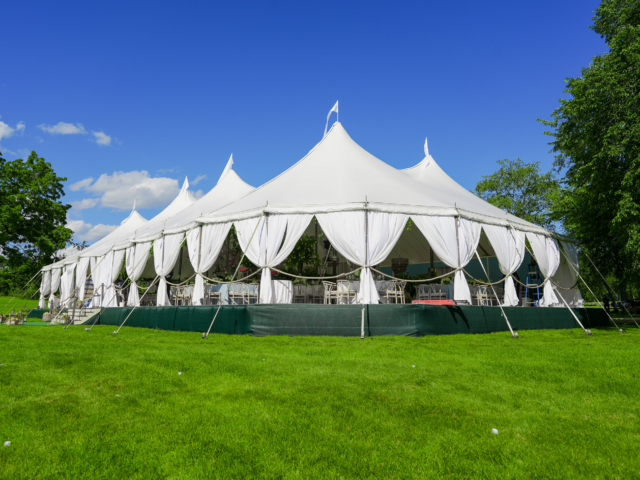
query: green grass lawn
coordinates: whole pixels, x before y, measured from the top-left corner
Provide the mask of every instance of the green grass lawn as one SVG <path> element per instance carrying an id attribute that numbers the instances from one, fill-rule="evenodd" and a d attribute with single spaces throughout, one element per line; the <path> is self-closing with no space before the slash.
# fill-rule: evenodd
<path id="1" fill-rule="evenodd" d="M 13 310 L 18 311 L 23 308 L 26 303 L 28 309 L 38 308 L 38 299 L 39 297 L 33 300 L 26 299 L 22 299 L 9 296 L 0 296 L 0 313 L 5 314 L 5 315 Z"/>
<path id="2" fill-rule="evenodd" d="M 395 337 L 360 338 L 211 336 L 203 341 L 200 334 L 124 328 L 116 338 L 110 335 L 114 327 L 98 326 L 88 333 L 83 328 L 0 326 L 0 469 L 0 478 L 273 478 L 450 478 L 473 477 L 508 478 L 639 478 L 640 474 L 640 329 L 621 334 L 612 329 L 596 329 L 594 338 L 585 336 L 581 330 L 523 331 L 516 341 L 506 333 L 415 338 Z"/>

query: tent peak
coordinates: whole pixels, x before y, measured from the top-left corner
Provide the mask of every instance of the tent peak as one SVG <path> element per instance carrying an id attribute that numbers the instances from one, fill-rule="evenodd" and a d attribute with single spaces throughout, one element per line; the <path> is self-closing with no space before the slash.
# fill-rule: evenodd
<path id="1" fill-rule="evenodd" d="M 234 163 L 233 159 L 233 155 L 232 153 L 217 183 L 218 184 L 222 181 L 225 176 L 233 169 L 233 163 Z"/>
<path id="2" fill-rule="evenodd" d="M 183 185 L 181 189 L 181 193 L 187 190 L 188 190 L 189 186 L 188 178 L 189 177 L 185 176 L 185 181 L 184 179 Z"/>

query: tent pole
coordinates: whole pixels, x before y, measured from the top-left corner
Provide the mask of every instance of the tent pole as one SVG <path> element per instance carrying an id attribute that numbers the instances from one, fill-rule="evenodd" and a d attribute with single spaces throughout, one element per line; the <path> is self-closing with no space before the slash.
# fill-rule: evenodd
<path id="1" fill-rule="evenodd" d="M 199 274 L 200 269 L 201 257 L 202 237 L 202 232 L 203 230 L 202 225 L 200 225 L 199 238 L 198 257 L 196 274 Z M 204 305 L 204 296 L 203 298 L 199 299 L 200 305 Z M 203 280 L 203 285 L 204 283 L 204 278 Z M 195 287 L 194 290 L 195 292 Z"/>
<path id="2" fill-rule="evenodd" d="M 512 338 L 518 338 L 518 333 L 513 331 L 512 327 L 504 310 L 502 305 L 498 299 L 498 304 L 501 310 L 502 316 L 504 316 L 506 322 L 512 334 Z M 477 250 L 475 251 L 476 255 L 482 267 L 490 285 L 495 297 L 499 298 L 498 297 L 489 277 L 488 273 L 485 269 Z"/>
<path id="3" fill-rule="evenodd" d="M 457 247 L 457 267 L 460 268 L 460 255 L 459 234 L 459 216 L 455 216 L 454 218 L 455 224 L 456 237 Z M 454 304 L 455 302 L 455 274 L 454 276 Z M 456 209 L 457 211 L 457 206 Z"/>
<path id="4" fill-rule="evenodd" d="M 365 268 L 368 268 L 368 203 L 366 197 L 365 198 L 365 251 Z M 365 309 L 364 298 L 360 298 L 363 302 L 362 307 L 361 330 L 361 339 L 365 339 L 365 332 L 364 328 L 365 318 Z M 364 293 L 365 289 L 365 285 L 363 284 L 362 275 L 361 278 L 361 289 Z"/>

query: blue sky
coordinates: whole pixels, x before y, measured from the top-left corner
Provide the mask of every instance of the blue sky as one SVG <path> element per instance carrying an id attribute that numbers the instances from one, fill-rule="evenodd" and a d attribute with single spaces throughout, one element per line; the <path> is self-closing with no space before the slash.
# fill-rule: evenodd
<path id="1" fill-rule="evenodd" d="M 588 28 L 598 1 L 586 0 L 545 1 L 531 2 L 496 1 L 349 2 L 11 2 L 3 5 L 3 46 L 0 56 L 0 150 L 9 161 L 33 150 L 51 162 L 59 175 L 68 177 L 66 200 L 74 205 L 68 217 L 79 238 L 92 243 L 127 216 L 136 195 L 141 215 L 151 218 L 170 202 L 184 179 L 199 180 L 192 190 L 211 190 L 232 152 L 238 174 L 254 187 L 268 181 L 305 155 L 321 139 L 328 110 L 340 100 L 340 120 L 353 138 L 368 151 L 399 169 L 421 161 L 425 135 L 434 159 L 463 186 L 472 189 L 480 178 L 495 171 L 497 159 L 519 157 L 550 169 L 553 158 L 538 118 L 548 118 L 562 95 L 565 77 L 578 75 L 594 56 L 607 51 L 604 42 Z"/>

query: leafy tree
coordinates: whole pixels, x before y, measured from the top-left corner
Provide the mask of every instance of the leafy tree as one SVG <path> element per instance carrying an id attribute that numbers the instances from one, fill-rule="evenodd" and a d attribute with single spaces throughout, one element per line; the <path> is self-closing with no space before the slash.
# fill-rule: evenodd
<path id="1" fill-rule="evenodd" d="M 321 266 L 321 261 L 316 249 L 316 237 L 311 235 L 302 235 L 291 253 L 285 261 L 282 270 L 291 273 L 303 276 L 317 276 L 316 267 Z"/>
<path id="2" fill-rule="evenodd" d="M 0 292 L 4 293 L 21 288 L 42 267 L 58 259 L 55 254 L 69 243 L 73 232 L 66 227 L 66 214 L 71 205 L 64 205 L 60 200 L 64 194 L 62 182 L 67 178 L 58 177 L 49 163 L 32 152 L 27 160 L 19 159 L 7 162 L 0 154 Z"/>
<path id="3" fill-rule="evenodd" d="M 591 28 L 605 40 L 609 48 L 607 53 L 593 58 L 591 65 L 581 71 L 581 76 L 565 79 L 567 99 L 560 99 L 560 105 L 552 114 L 552 121 L 539 120 L 552 129 L 546 133 L 555 139 L 550 143 L 556 155 L 557 170 L 566 170 L 566 189 L 559 199 L 558 212 L 569 234 L 577 238 L 605 274 L 613 275 L 622 281 L 637 281 L 640 269 L 640 73 L 640 2 L 636 0 L 604 0 L 596 11 Z"/>
<path id="4" fill-rule="evenodd" d="M 554 229 L 554 221 L 553 208 L 554 200 L 558 195 L 560 186 L 553 171 L 541 174 L 539 162 L 527 163 L 518 158 L 514 160 L 499 160 L 500 169 L 489 176 L 484 176 L 482 180 L 477 183 L 474 193 L 493 205 L 523 219 L 546 228 Z"/>

